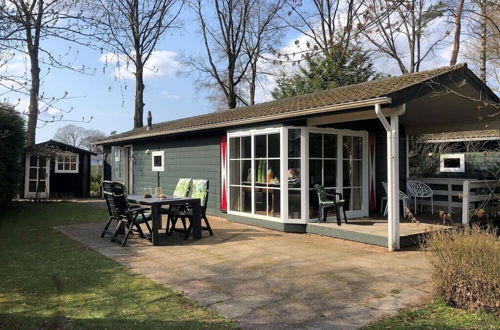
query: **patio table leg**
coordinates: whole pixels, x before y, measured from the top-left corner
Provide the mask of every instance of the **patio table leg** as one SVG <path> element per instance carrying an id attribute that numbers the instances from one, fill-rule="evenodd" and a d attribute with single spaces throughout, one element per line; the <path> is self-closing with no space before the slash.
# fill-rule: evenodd
<path id="1" fill-rule="evenodd" d="M 200 200 L 196 200 L 198 201 L 192 203 L 193 217 L 192 221 L 193 221 L 192 225 L 193 233 L 193 239 L 201 239 L 202 235 L 201 220 L 201 204 Z"/>
<path id="2" fill-rule="evenodd" d="M 159 239 L 158 235 L 159 229 L 161 226 L 161 215 L 159 211 L 160 207 L 162 206 L 153 205 L 151 206 L 152 218 L 152 244 L 155 246 L 159 245 Z"/>

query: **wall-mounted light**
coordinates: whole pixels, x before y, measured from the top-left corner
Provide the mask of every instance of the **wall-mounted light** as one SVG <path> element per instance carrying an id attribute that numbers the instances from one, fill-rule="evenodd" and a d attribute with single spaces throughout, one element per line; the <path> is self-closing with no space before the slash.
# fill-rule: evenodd
<path id="1" fill-rule="evenodd" d="M 151 153 L 149 149 L 148 148 L 145 152 L 145 154 L 150 155 Z"/>

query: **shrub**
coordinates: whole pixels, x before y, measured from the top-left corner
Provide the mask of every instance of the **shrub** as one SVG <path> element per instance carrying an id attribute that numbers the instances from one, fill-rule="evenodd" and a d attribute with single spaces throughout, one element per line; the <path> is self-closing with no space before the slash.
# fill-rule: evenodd
<path id="1" fill-rule="evenodd" d="M 90 193 L 91 197 L 99 197 L 100 195 L 100 188 L 102 177 L 100 173 L 96 174 L 92 174 L 91 176 L 90 189 Z"/>
<path id="2" fill-rule="evenodd" d="M 432 269 L 432 276 L 433 286 L 436 292 L 440 296 L 451 306 L 473 311 L 478 310 L 500 314 L 500 241 L 495 230 L 488 228 L 484 230 L 475 225 L 470 228 L 456 228 L 452 230 L 443 230 L 434 232 L 429 235 L 425 243 Z"/>
<path id="3" fill-rule="evenodd" d="M 21 158 L 23 154 L 24 140 L 25 135 L 24 122 L 20 115 L 16 112 L 12 106 L 4 104 L 0 104 L 0 153 L 1 157 L 0 164 L 0 208 L 11 201 L 14 196 L 19 192 L 19 181 L 21 173 Z"/>

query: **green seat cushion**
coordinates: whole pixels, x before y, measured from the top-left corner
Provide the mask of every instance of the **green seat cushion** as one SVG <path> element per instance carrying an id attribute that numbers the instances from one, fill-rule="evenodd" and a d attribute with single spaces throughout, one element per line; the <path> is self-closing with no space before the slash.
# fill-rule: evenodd
<path id="1" fill-rule="evenodd" d="M 204 179 L 196 179 L 192 181 L 192 186 L 191 197 L 194 198 L 199 198 L 201 201 L 201 205 L 202 207 L 206 206 L 207 195 L 208 185 L 208 180 Z"/>
<path id="2" fill-rule="evenodd" d="M 180 178 L 173 193 L 173 197 L 186 197 L 188 194 L 192 183 L 192 179 L 190 178 Z"/>

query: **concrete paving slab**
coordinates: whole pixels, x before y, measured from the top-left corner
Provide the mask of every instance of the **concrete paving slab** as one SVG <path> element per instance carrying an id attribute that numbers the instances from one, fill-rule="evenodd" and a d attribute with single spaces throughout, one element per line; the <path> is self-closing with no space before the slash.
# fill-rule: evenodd
<path id="1" fill-rule="evenodd" d="M 170 238 L 162 234 L 160 246 L 154 247 L 147 241 L 132 237 L 124 248 L 98 236 L 104 224 L 85 224 L 61 227 L 57 229 L 74 239 L 119 262 L 133 271 L 144 275 L 161 284 L 169 287 L 210 309 L 235 320 L 244 328 L 280 329 L 285 328 L 314 329 L 355 329 L 384 316 L 396 314 L 398 310 L 419 304 L 430 295 L 429 266 L 424 254 L 419 251 L 402 251 L 391 253 L 382 248 L 333 238 L 307 234 L 289 234 L 230 222 L 224 219 L 212 217 L 210 221 L 215 235 L 196 241 L 183 239 L 182 235 L 174 233 Z"/>

